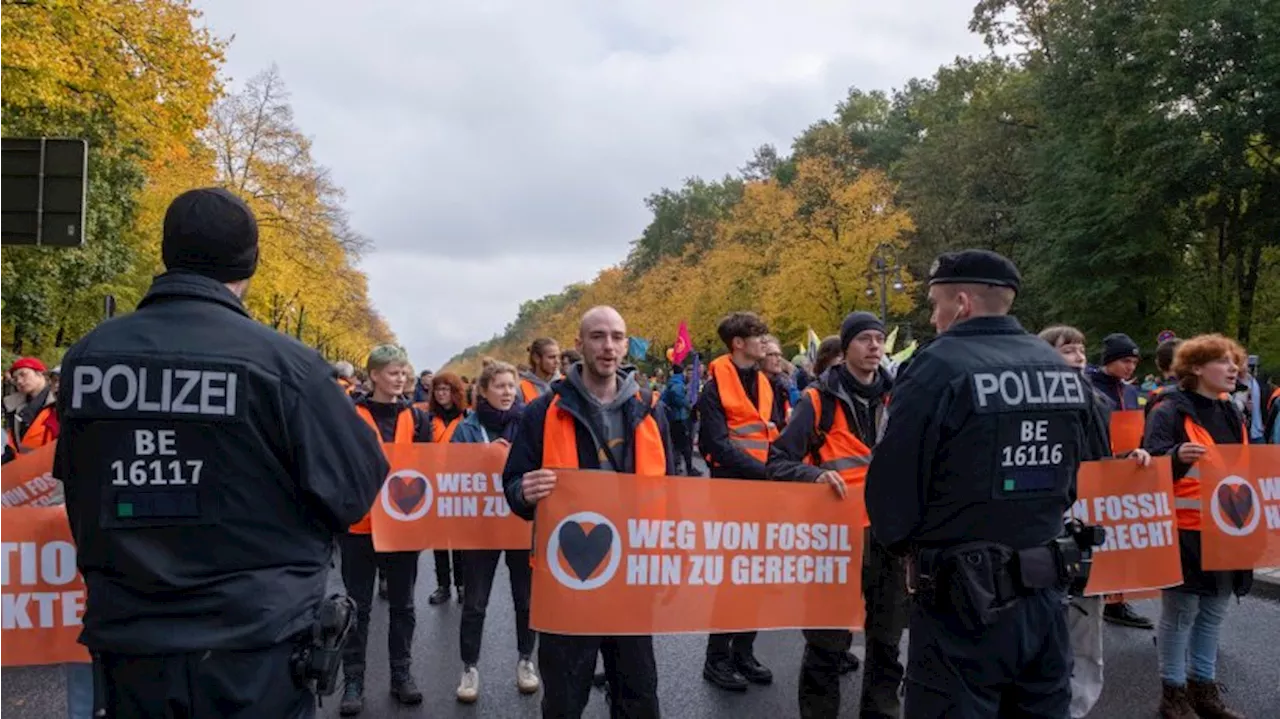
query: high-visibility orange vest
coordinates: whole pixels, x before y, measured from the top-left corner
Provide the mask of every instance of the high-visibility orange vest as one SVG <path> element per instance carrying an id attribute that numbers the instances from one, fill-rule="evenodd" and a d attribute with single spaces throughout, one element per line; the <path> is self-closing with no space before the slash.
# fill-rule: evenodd
<path id="1" fill-rule="evenodd" d="M 579 469 L 576 422 L 571 413 L 560 407 L 560 396 L 555 396 L 548 408 L 544 425 L 542 467 L 550 469 Z M 635 475 L 662 476 L 666 474 L 666 458 L 660 430 L 654 417 L 650 412 L 636 428 L 634 437 Z"/>
<path id="2" fill-rule="evenodd" d="M 767 462 L 769 446 L 778 437 L 778 430 L 771 420 L 774 400 L 772 386 L 763 372 L 757 372 L 757 400 L 754 407 L 739 379 L 737 368 L 728 354 L 710 362 L 709 367 L 711 377 L 715 380 L 721 402 L 727 421 L 730 439 L 733 444 L 761 462 Z"/>
<path id="3" fill-rule="evenodd" d="M 28 453 L 55 440 L 56 436 L 53 427 L 49 422 L 54 412 L 54 407 L 50 405 L 42 408 L 33 419 L 30 425 L 26 428 L 20 441 L 15 442 L 15 437 L 13 432 L 7 433 L 9 445 L 15 453 Z"/>
<path id="4" fill-rule="evenodd" d="M 817 458 L 807 454 L 805 462 L 824 470 L 832 470 L 839 473 L 847 485 L 856 486 L 864 485 L 870 462 L 872 451 L 851 429 L 844 412 L 837 406 L 833 415 L 831 427 L 823 434 L 821 423 L 824 401 L 818 389 L 813 387 L 803 390 L 814 406 L 814 431 L 821 441 L 817 448 Z M 870 527 L 869 518 L 864 517 L 864 527 Z"/>
<path id="5" fill-rule="evenodd" d="M 450 442 L 452 437 L 463 418 L 463 413 L 461 413 L 451 421 L 446 424 L 443 419 L 437 416 L 432 416 L 432 426 L 433 430 L 432 437 L 433 441 L 437 443 L 446 443 Z"/>
<path id="6" fill-rule="evenodd" d="M 1178 529 L 1200 531 L 1202 527 L 1201 474 L 1198 464 L 1194 464 L 1183 478 L 1174 481 L 1174 501 L 1176 525 Z M 1190 442 L 1200 444 L 1206 447 L 1214 447 L 1216 443 L 1210 433 L 1188 416 L 1184 420 L 1184 429 Z M 1248 429 L 1242 424 L 1242 444 L 1248 444 Z"/>
<path id="7" fill-rule="evenodd" d="M 410 408 L 404 408 L 397 417 L 394 437 L 391 443 L 398 444 L 414 443 L 414 430 L 413 413 Z M 371 518 L 367 512 L 364 517 L 349 528 L 349 532 L 355 534 L 371 534 Z M 381 438 L 376 422 L 370 411 L 364 406 L 358 404 L 355 408 L 357 413 Z"/>
<path id="8" fill-rule="evenodd" d="M 521 394 L 525 404 L 531 403 L 541 395 L 538 388 L 530 379 L 520 379 L 520 386 Z"/>

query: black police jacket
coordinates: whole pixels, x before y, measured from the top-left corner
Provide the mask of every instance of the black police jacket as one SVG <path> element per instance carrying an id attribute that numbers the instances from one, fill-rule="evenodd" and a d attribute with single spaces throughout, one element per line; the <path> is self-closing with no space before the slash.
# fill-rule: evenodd
<path id="1" fill-rule="evenodd" d="M 527 520 L 533 520 L 537 506 L 524 500 L 521 481 L 526 473 L 542 468 L 546 416 L 553 398 L 560 397 L 559 407 L 569 412 L 574 419 L 578 467 L 582 469 L 599 469 L 601 448 L 596 436 L 600 434 L 588 421 L 587 400 L 571 382 L 562 381 L 552 384 L 552 391 L 537 398 L 527 406 L 521 416 L 503 472 L 504 492 L 510 506 L 515 514 Z M 624 446 L 612 448 L 624 465 L 620 471 L 633 472 L 635 463 L 634 430 L 651 413 L 659 428 L 666 461 L 666 474 L 676 474 L 668 423 L 661 402 L 654 406 L 633 396 L 623 405 L 627 440 Z M 641 394 L 649 397 L 647 390 Z"/>
<path id="2" fill-rule="evenodd" d="M 992 541 L 1019 550 L 1048 543 L 1063 533 L 1063 515 L 1070 504 L 1092 398 L 1090 386 L 1047 343 L 1026 332 L 1013 317 L 988 316 L 970 319 L 952 327 L 920 351 L 896 381 L 883 437 L 874 451 L 866 485 L 866 499 L 873 531 L 880 542 L 899 554 L 912 547 L 944 547 L 971 541 Z"/>
<path id="3" fill-rule="evenodd" d="M 54 474 L 65 482 L 67 510 L 88 592 L 80 641 L 92 650 L 131 654 L 254 649 L 279 643 L 309 628 L 324 593 L 334 537 L 366 514 L 389 468 L 374 433 L 355 413 L 319 353 L 249 318 L 240 301 L 222 284 L 195 274 L 174 272 L 159 276 L 135 312 L 104 323 L 67 351 L 58 408 L 63 428 L 55 453 Z"/>

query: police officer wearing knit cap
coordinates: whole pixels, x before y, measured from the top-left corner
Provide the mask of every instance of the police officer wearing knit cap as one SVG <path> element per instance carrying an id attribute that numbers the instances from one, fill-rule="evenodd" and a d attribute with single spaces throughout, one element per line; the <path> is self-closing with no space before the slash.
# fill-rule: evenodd
<path id="1" fill-rule="evenodd" d="M 770 448 L 767 470 L 769 479 L 828 483 L 841 498 L 847 495 L 847 486 L 861 484 L 885 417 L 885 405 L 893 380 L 881 365 L 885 349 L 885 326 L 877 316 L 866 312 L 852 312 L 844 320 L 839 331 L 844 360 L 828 369 L 803 393 L 785 429 Z M 906 622 L 905 572 L 901 559 L 890 554 L 868 531 L 863 552 L 862 585 L 866 608 L 866 655 L 859 716 L 869 719 L 898 716 L 900 711 L 899 689 L 904 671 L 899 658 L 899 647 Z M 801 666 L 799 685 L 799 714 L 802 719 L 834 718 L 840 710 L 840 673 L 857 662 L 848 659 L 853 635 L 848 630 L 805 630 L 806 644 Z"/>
<path id="2" fill-rule="evenodd" d="M 323 603 L 334 537 L 366 514 L 388 469 L 377 440 L 330 378 L 330 367 L 317 352 L 251 319 L 241 300 L 258 261 L 257 227 L 251 210 L 223 189 L 198 189 L 176 198 L 165 215 L 162 254 L 167 271 L 156 278 L 135 312 L 106 321 L 70 349 L 63 359 L 64 380 L 58 400 L 62 431 L 55 454 L 54 473 L 65 481 L 67 511 L 88 593 L 80 639 L 94 657 L 98 708 L 111 717 L 207 716 L 232 717 L 311 717 L 315 714 L 314 673 L 301 669 Z"/>
<path id="3" fill-rule="evenodd" d="M 1056 568 L 1073 546 L 1062 542 L 1064 513 L 1071 504 L 1090 393 L 1082 377 L 1068 367 L 1058 353 L 1008 315 L 1021 282 L 1014 263 L 992 251 L 968 250 L 940 256 L 929 273 L 929 298 L 938 338 L 920 350 L 896 379 L 887 424 L 867 476 L 866 499 L 874 537 L 894 553 L 906 556 L 913 601 L 909 623 L 911 642 L 905 680 L 904 717 L 1069 716 L 1071 661 L 1065 607 L 1067 580 Z"/>

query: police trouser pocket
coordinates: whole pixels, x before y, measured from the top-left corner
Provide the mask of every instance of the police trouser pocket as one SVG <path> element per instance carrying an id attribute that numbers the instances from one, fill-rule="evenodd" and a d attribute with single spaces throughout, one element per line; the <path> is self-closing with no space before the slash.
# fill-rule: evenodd
<path id="1" fill-rule="evenodd" d="M 1014 552 L 1005 546 L 989 543 L 970 543 L 939 552 L 935 562 L 939 579 L 938 602 L 949 606 L 949 611 L 969 632 L 977 632 L 994 624 L 1002 613 L 1014 604 L 1018 595 L 1008 568 Z"/>

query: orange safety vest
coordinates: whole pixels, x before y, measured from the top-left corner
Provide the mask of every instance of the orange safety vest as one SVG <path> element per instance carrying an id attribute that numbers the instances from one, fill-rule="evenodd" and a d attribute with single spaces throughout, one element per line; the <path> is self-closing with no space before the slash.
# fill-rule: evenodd
<path id="1" fill-rule="evenodd" d="M 1201 522 L 1202 507 L 1201 496 L 1201 473 L 1198 464 L 1192 466 L 1184 477 L 1174 482 L 1174 501 L 1176 525 L 1178 529 L 1200 531 L 1202 527 Z M 1187 416 L 1184 420 L 1184 428 L 1188 441 L 1212 448 L 1216 443 L 1208 431 L 1194 421 L 1191 417 Z M 1247 428 L 1241 424 L 1243 444 L 1248 444 Z"/>
<path id="2" fill-rule="evenodd" d="M 774 400 L 772 386 L 763 372 L 757 372 L 757 402 L 753 407 L 740 381 L 737 369 L 729 355 L 724 355 L 708 364 L 711 376 L 715 380 L 721 402 L 727 421 L 730 439 L 733 444 L 761 462 L 767 462 L 769 445 L 778 438 L 778 430 L 771 420 Z"/>
<path id="3" fill-rule="evenodd" d="M 414 442 L 414 431 L 413 414 L 411 409 L 405 408 L 400 413 L 397 418 L 394 437 L 392 443 L 397 444 L 408 444 Z M 371 519 L 368 512 L 364 517 L 349 528 L 349 532 L 355 534 L 371 534 Z M 378 434 L 377 424 L 371 413 L 365 406 L 357 405 L 355 408 L 358 415 Z"/>
<path id="4" fill-rule="evenodd" d="M 440 417 L 432 416 L 432 425 L 433 431 L 432 436 L 433 442 L 440 443 L 446 443 L 450 442 L 452 437 L 463 418 L 464 414 L 461 413 L 447 424 Z"/>
<path id="5" fill-rule="evenodd" d="M 8 433 L 8 443 L 15 453 L 27 453 L 39 448 L 55 440 L 54 432 L 48 421 L 53 416 L 54 408 L 51 404 L 42 408 L 36 415 L 32 422 L 25 430 L 20 442 L 16 442 L 13 432 Z"/>
<path id="6" fill-rule="evenodd" d="M 823 398 L 817 388 L 810 387 L 803 391 L 813 404 L 814 416 L 814 431 L 821 441 L 816 450 L 818 457 L 806 456 L 805 462 L 824 470 L 832 470 L 839 473 L 848 486 L 864 486 L 872 451 L 851 429 L 844 412 L 837 406 L 833 416 L 831 427 L 823 435 L 821 425 Z M 864 517 L 864 527 L 870 527 L 869 518 Z"/>
<path id="7" fill-rule="evenodd" d="M 521 394 L 525 404 L 531 403 L 540 396 L 537 386 L 531 381 L 527 379 L 520 379 L 520 386 Z"/>
<path id="8" fill-rule="evenodd" d="M 544 425 L 542 467 L 553 469 L 579 469 L 576 424 L 573 415 L 560 407 L 560 396 L 555 396 L 548 408 Z M 666 456 L 661 434 L 657 422 L 651 413 L 635 428 L 634 445 L 635 463 L 634 474 L 649 476 L 664 476 L 666 472 Z"/>

